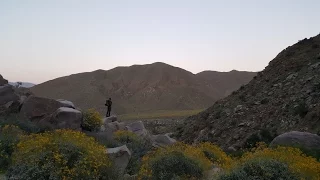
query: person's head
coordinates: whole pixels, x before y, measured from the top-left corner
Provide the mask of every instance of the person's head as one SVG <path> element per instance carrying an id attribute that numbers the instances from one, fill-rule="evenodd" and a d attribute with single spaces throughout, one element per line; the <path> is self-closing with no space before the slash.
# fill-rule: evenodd
<path id="1" fill-rule="evenodd" d="M 111 98 L 108 99 L 111 100 Z"/>

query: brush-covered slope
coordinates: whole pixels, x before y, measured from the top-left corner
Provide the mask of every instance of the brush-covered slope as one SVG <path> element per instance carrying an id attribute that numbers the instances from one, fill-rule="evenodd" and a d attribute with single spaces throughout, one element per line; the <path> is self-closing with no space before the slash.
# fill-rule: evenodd
<path id="1" fill-rule="evenodd" d="M 113 109 L 115 113 L 119 114 L 148 111 L 163 110 L 182 110 L 207 108 L 214 102 L 224 96 L 228 90 L 221 89 L 210 81 L 189 72 L 180 68 L 171 66 L 163 63 L 155 63 L 146 65 L 136 65 L 128 67 L 118 67 L 108 71 L 100 70 L 85 73 L 77 74 L 59 78 L 37 85 L 31 89 L 34 94 L 40 96 L 57 99 L 65 99 L 73 101 L 76 105 L 83 109 L 92 108 L 96 108 L 101 112 L 105 111 L 104 103 L 107 98 L 111 97 L 114 103 Z M 237 84 L 231 88 L 234 89 L 241 87 Z M 242 82 L 245 84 L 249 80 L 245 78 Z"/>
<path id="2" fill-rule="evenodd" d="M 285 49 L 273 59 L 265 69 L 261 72 L 249 83 L 225 98 L 218 101 L 211 107 L 197 115 L 190 117 L 185 120 L 183 128 L 180 128 L 177 133 L 181 140 L 191 143 L 201 141 L 210 141 L 218 144 L 224 147 L 228 147 L 232 145 L 236 147 L 241 147 L 245 146 L 249 139 L 259 138 L 253 134 L 255 134 L 261 137 L 261 132 L 268 136 L 274 134 L 278 134 L 292 130 L 307 131 L 315 133 L 320 133 L 320 34 L 318 36 L 300 41 L 296 44 Z"/>

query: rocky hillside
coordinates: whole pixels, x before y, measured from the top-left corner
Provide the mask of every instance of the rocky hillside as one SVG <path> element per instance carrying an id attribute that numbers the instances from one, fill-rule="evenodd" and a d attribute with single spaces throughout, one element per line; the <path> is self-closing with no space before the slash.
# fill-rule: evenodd
<path id="1" fill-rule="evenodd" d="M 249 83 L 222 100 L 217 101 L 214 105 L 203 112 L 197 115 L 187 118 L 184 123 L 183 128 L 179 129 L 177 134 L 180 139 L 186 142 L 190 143 L 202 141 L 210 141 L 227 148 L 231 146 L 237 148 L 249 146 L 252 141 L 259 139 L 273 139 L 271 137 L 291 130 L 306 131 L 316 133 L 320 133 L 320 35 L 309 39 L 301 40 L 296 44 L 287 48 L 277 55 L 262 72 L 261 72 Z"/>
<path id="2" fill-rule="evenodd" d="M 225 75 L 220 78 L 210 78 L 216 74 L 210 72 L 202 73 L 196 75 L 180 68 L 171 66 L 163 63 L 156 63 L 145 65 L 136 65 L 128 67 L 118 67 L 107 71 L 101 70 L 67 76 L 52 80 L 36 86 L 30 89 L 35 95 L 54 99 L 65 99 L 70 100 L 82 109 L 95 108 L 102 112 L 106 111 L 104 105 L 106 98 L 111 97 L 114 102 L 113 112 L 119 114 L 147 111 L 162 110 L 182 110 L 208 108 L 214 102 L 244 84 L 248 83 L 256 73 L 240 72 L 236 73 L 237 82 L 233 86 L 233 81 L 229 83 L 223 81 L 230 81 L 231 74 L 227 79 Z M 221 82 L 229 84 L 220 88 Z"/>

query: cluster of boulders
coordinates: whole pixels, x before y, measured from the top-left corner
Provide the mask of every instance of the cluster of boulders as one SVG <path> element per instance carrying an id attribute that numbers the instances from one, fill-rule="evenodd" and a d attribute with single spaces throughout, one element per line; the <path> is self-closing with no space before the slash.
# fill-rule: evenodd
<path id="1" fill-rule="evenodd" d="M 27 97 L 28 96 L 31 94 L 30 91 L 17 91 L 16 88 L 10 85 L 7 80 L 2 77 L 2 75 L 0 75 L 0 114 L 15 113 L 19 112 L 19 110 L 22 104 Z"/>
<path id="2" fill-rule="evenodd" d="M 129 131 L 134 133 L 138 136 L 141 137 L 152 144 L 152 146 L 157 147 L 162 147 L 176 143 L 176 140 L 170 137 L 171 134 L 166 134 L 152 135 L 145 127 L 143 122 L 141 121 L 136 121 L 131 123 L 119 122 L 116 116 L 110 116 L 112 117 L 104 118 L 103 120 L 103 124 L 101 128 L 99 133 L 105 133 L 105 137 L 111 139 L 113 138 L 111 137 L 113 133 L 120 130 L 124 130 Z M 121 146 L 113 148 L 110 148 L 106 150 L 115 163 L 115 164 L 120 172 L 120 173 L 124 173 L 125 170 L 129 162 L 131 157 L 131 153 L 129 149 L 128 149 L 126 145 Z"/>

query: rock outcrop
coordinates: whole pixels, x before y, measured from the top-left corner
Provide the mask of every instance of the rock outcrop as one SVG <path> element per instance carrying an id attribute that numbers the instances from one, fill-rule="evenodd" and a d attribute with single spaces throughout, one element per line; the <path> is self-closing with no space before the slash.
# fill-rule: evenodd
<path id="1" fill-rule="evenodd" d="M 33 96 L 29 96 L 24 102 L 21 109 L 20 113 L 21 117 L 26 119 L 28 120 L 35 121 L 43 119 L 49 116 L 54 113 L 57 109 L 63 106 L 60 102 L 56 101 L 56 100 L 39 97 Z"/>
<path id="2" fill-rule="evenodd" d="M 202 112 L 197 115 L 187 118 L 182 126 L 178 129 L 176 134 L 179 139 L 188 143 L 194 143 L 196 139 L 198 142 L 205 141 L 209 141 L 219 145 L 226 149 L 231 146 L 238 148 L 244 147 L 247 141 L 255 134 L 261 131 L 273 134 L 280 134 L 291 131 L 307 131 L 315 134 L 320 132 L 320 119 L 317 115 L 320 108 L 320 61 L 319 57 L 320 47 L 320 34 L 318 36 L 300 41 L 296 44 L 287 48 L 275 57 L 263 71 L 258 73 L 249 84 L 243 86 L 229 96 L 216 102 L 213 106 Z"/>
<path id="3" fill-rule="evenodd" d="M 176 144 L 176 140 L 170 137 L 168 136 L 170 135 L 165 134 L 163 135 L 153 135 L 152 134 L 151 139 L 153 143 L 153 146 L 158 147 L 162 147 L 174 144 L 175 142 Z"/>
<path id="4" fill-rule="evenodd" d="M 0 76 L 0 86 L 2 86 L 8 84 L 8 81 L 2 77 L 1 73 Z"/>
<path id="5" fill-rule="evenodd" d="M 51 116 L 51 120 L 50 121 L 53 126 L 54 124 L 54 128 L 57 129 L 66 129 L 81 130 L 82 114 L 80 111 L 72 108 L 63 107 L 59 107 Z"/>

